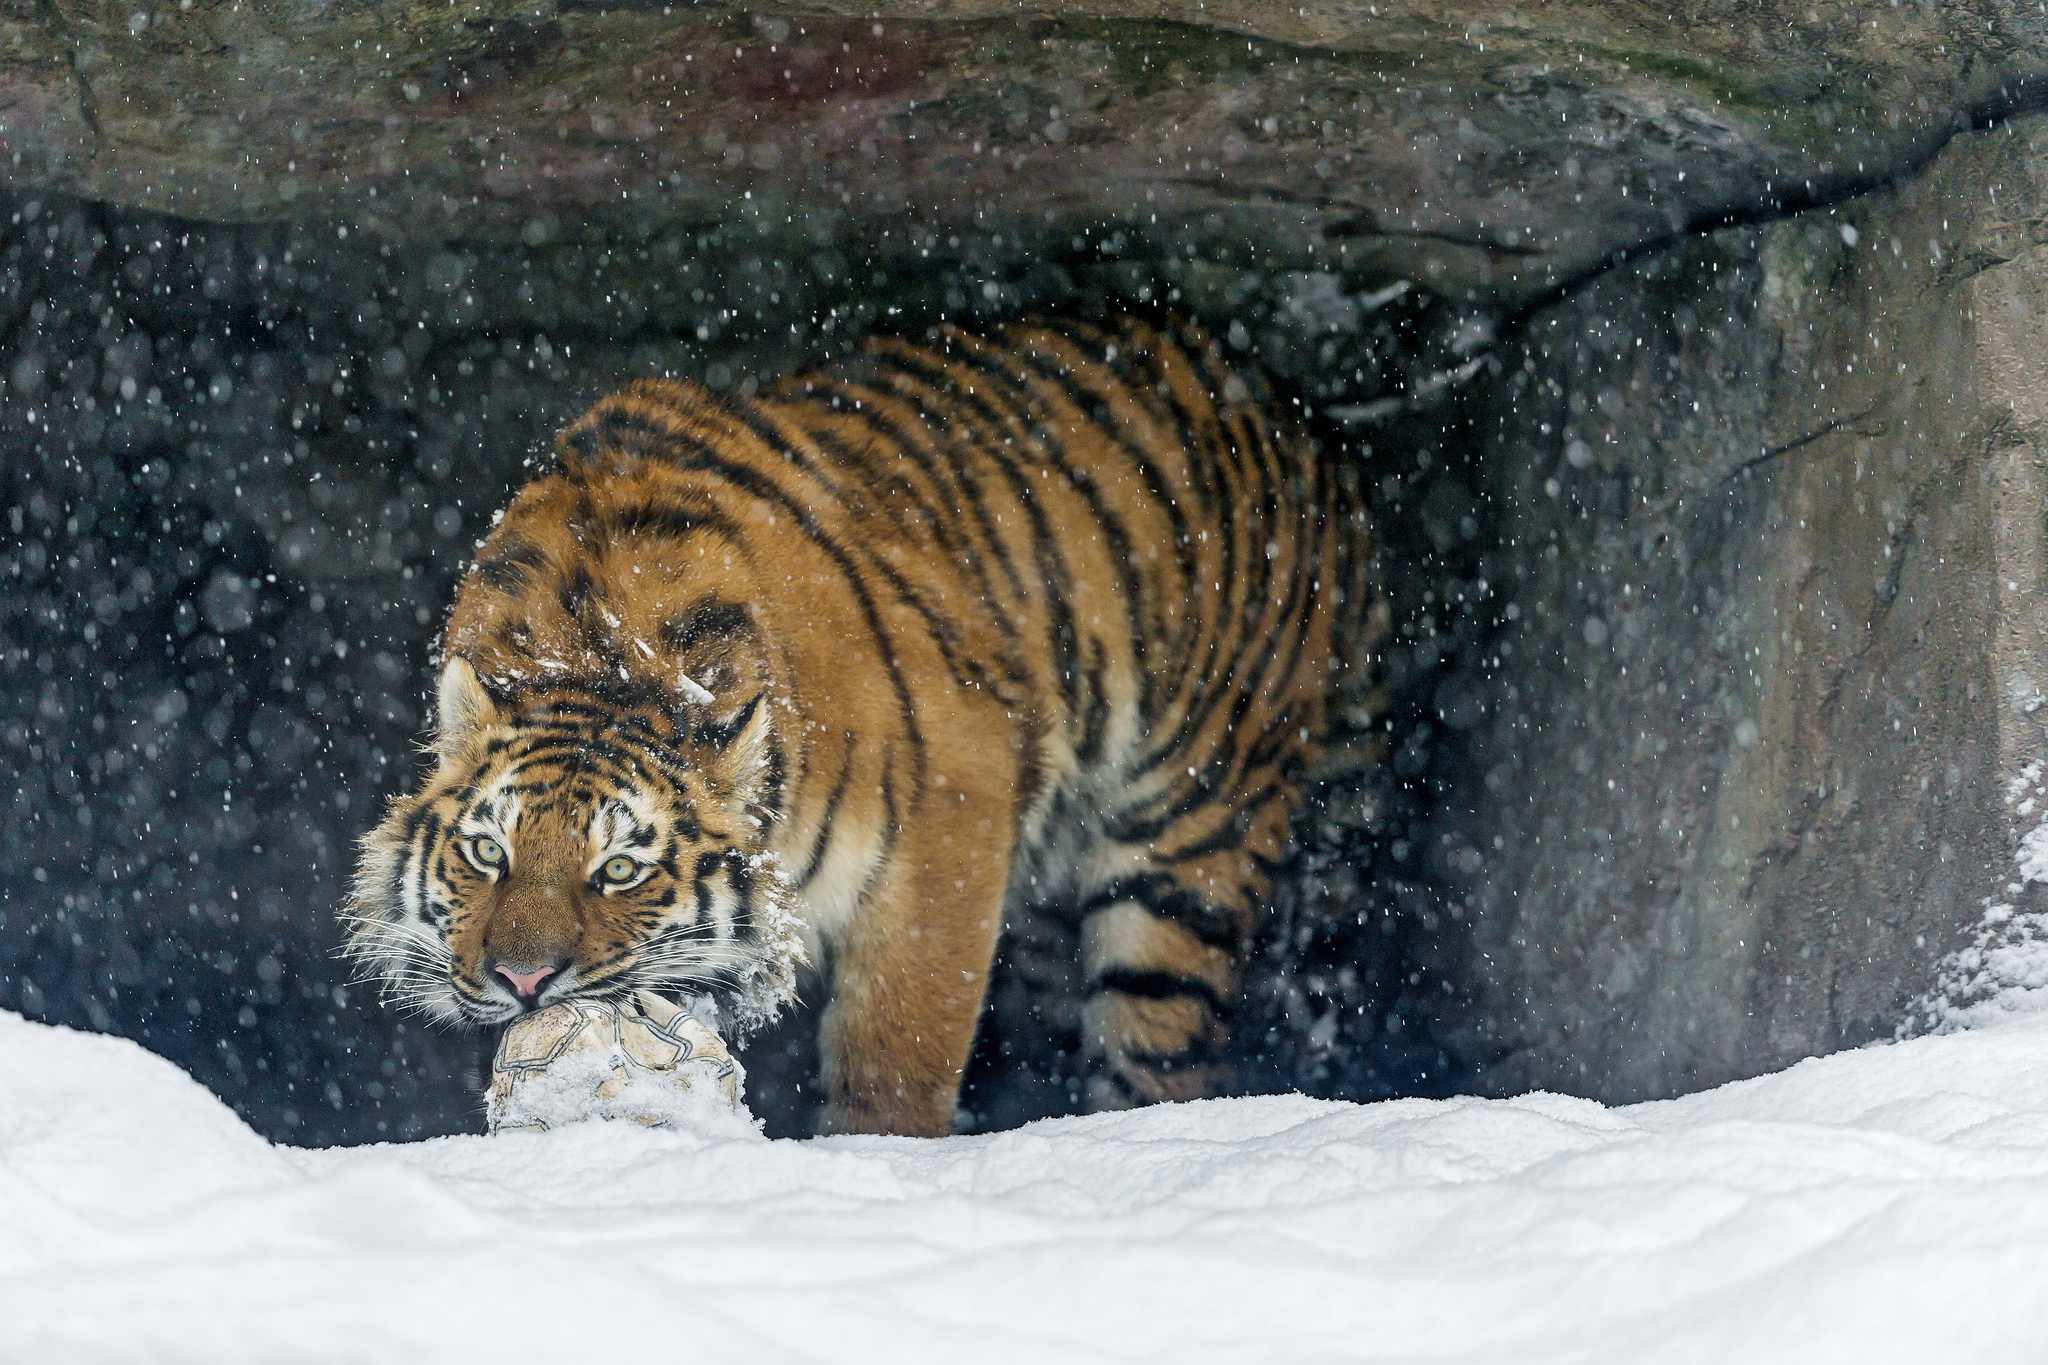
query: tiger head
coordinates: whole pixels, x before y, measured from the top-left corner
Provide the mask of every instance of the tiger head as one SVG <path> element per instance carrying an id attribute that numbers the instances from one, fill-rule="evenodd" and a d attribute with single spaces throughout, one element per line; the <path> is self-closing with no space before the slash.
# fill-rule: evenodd
<path id="1" fill-rule="evenodd" d="M 398 798 L 365 843 L 351 898 L 351 951 L 401 1004 L 456 1022 L 493 1025 L 571 998 L 623 998 L 638 990 L 712 996 L 742 1029 L 764 1021 L 791 995 L 800 950 L 788 887 L 765 850 L 764 796 L 780 778 L 766 700 L 760 694 L 725 716 L 682 714 L 664 698 L 563 688 L 522 689 L 494 698 L 467 660 L 451 656 L 440 680 L 435 770 L 418 793 Z"/>

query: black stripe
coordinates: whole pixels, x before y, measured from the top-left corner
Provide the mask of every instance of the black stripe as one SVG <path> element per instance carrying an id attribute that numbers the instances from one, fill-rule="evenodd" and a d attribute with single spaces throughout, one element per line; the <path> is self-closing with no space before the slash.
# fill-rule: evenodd
<path id="1" fill-rule="evenodd" d="M 1183 928 L 1207 946 L 1237 952 L 1240 934 L 1230 912 L 1208 903 L 1165 874 L 1143 873 L 1119 879 L 1097 894 L 1083 907 L 1083 917 L 1122 901 L 1132 902 L 1153 916 Z"/>
<path id="2" fill-rule="evenodd" d="M 850 736 L 840 770 L 817 825 L 812 847 L 798 882 L 800 888 L 808 887 L 818 873 L 833 833 L 834 818 L 849 784 L 855 751 Z"/>
<path id="3" fill-rule="evenodd" d="M 1150 340 L 1137 340 L 1141 325 L 1128 317 L 1118 338 L 1117 357 L 1100 361 L 1142 405 L 1166 409 L 1182 456 L 1184 474 L 1206 512 L 1215 513 L 1214 490 L 1196 474 L 1208 441 L 1196 416 L 1185 407 L 1163 371 L 1181 349 L 1174 338 L 1144 328 Z M 1154 504 L 1166 515 L 1183 592 L 1191 590 L 1199 575 L 1194 544 L 1184 512 L 1169 486 L 1167 478 L 1142 445 L 1133 439 L 1123 443 Z M 1152 626 L 1176 657 L 1185 657 L 1201 627 L 1195 613 L 1184 613 L 1175 632 L 1164 631 L 1161 615 L 1155 614 Z M 1149 726 L 1163 708 L 1157 690 L 1168 685 L 1169 674 L 1146 672 L 1139 711 Z M 1150 384 L 1131 362 L 1142 353 L 1160 376 Z M 1079 323 L 1074 328 L 1094 336 L 1099 346 L 1108 347 L 1108 335 Z"/>
<path id="4" fill-rule="evenodd" d="M 1212 636 L 1201 672 L 1204 682 L 1198 696 L 1190 702 L 1178 726 L 1135 762 L 1130 773 L 1134 779 L 1169 761 L 1183 762 L 1186 749 L 1210 723 L 1225 697 L 1233 697 L 1231 729 L 1248 713 L 1275 658 L 1287 657 L 1291 669 L 1306 641 L 1299 622 L 1301 578 L 1298 571 L 1279 612 L 1266 612 L 1271 566 L 1260 542 L 1251 546 L 1257 570 L 1248 584 L 1236 573 L 1228 587 L 1238 590 L 1217 604 L 1219 620 L 1228 624 L 1229 630 Z M 1260 480 L 1264 497 L 1255 525 L 1277 526 L 1278 520 L 1276 481 L 1270 470 L 1258 470 L 1268 476 Z M 1226 541 L 1235 547 L 1238 518 L 1230 515 L 1221 522 Z M 1275 628 L 1289 637 L 1285 651 L 1259 648 L 1272 639 Z M 1253 632 L 1249 605 L 1259 603 L 1259 620 L 1272 620 L 1276 625 Z M 1249 678 L 1242 675 L 1242 666 L 1247 648 L 1255 655 L 1255 673 Z M 1218 677 L 1215 664 L 1226 637 L 1232 641 L 1226 655 L 1228 662 Z M 1209 776 L 1214 780 L 1225 776 L 1211 759 Z M 1234 547 L 1225 559 L 1226 573 L 1233 570 Z M 1261 445 L 1269 453 L 1278 449 L 1267 442 Z"/>
<path id="5" fill-rule="evenodd" d="M 443 822 L 437 814 L 427 811 L 424 818 L 416 828 L 416 839 L 408 842 L 408 849 L 419 864 L 418 897 L 421 914 L 437 924 L 440 918 L 433 914 L 434 907 L 428 894 L 427 874 L 430 851 L 437 845 L 444 828 Z M 402 897 L 398 908 L 403 909 Z"/>
<path id="6" fill-rule="evenodd" d="M 567 740 L 551 738 L 537 740 L 523 748 L 515 760 L 506 767 L 505 775 L 516 780 L 522 793 L 552 769 L 583 772 L 623 786 L 640 784 L 655 785 L 658 776 L 672 783 L 680 765 L 672 772 L 657 774 L 649 771 L 639 752 L 615 746 L 603 740 L 587 736 Z"/>
<path id="7" fill-rule="evenodd" d="M 1141 653 L 1139 673 L 1146 685 L 1144 708 L 1147 720 L 1155 719 L 1166 707 L 1151 690 L 1171 675 L 1179 679 L 1175 687 L 1193 684 L 1195 692 L 1173 740 L 1152 753 L 1133 775 L 1141 774 L 1179 749 L 1201 726 L 1228 690 L 1229 669 L 1218 679 L 1214 664 L 1226 638 L 1235 638 L 1227 652 L 1233 663 L 1246 635 L 1241 606 L 1246 597 L 1235 560 L 1240 542 L 1239 521 L 1245 511 L 1231 486 L 1225 486 L 1221 500 L 1226 513 L 1216 521 L 1223 574 L 1228 578 L 1220 598 L 1214 602 L 1205 624 L 1212 628 L 1207 655 L 1198 667 L 1192 662 L 1172 675 L 1146 668 Z M 1068 396 L 1068 401 L 1085 413 L 1093 400 L 1050 358 L 1025 354 L 1025 363 Z M 1221 476 L 1226 485 L 1234 484 L 1232 464 L 1212 448 L 1191 446 L 1186 450 L 1191 480 L 1200 484 L 1203 475 Z M 1186 569 L 1191 596 L 1206 596 L 1191 545 L 1176 545 Z M 1260 572 L 1252 587 L 1261 592 L 1265 568 L 1261 544 L 1253 548 Z M 1274 495 L 1267 479 L 1262 510 L 1269 521 Z M 1131 445 L 1110 432 L 1111 437 L 1134 459 L 1140 458 Z M 1132 617 L 1139 615 L 1140 603 L 1131 602 Z M 1228 632 L 1213 629 L 1228 622 Z"/>
<path id="8" fill-rule="evenodd" d="M 927 540 L 935 541 L 942 556 L 967 570 L 977 589 L 974 599 L 1009 642 L 1019 637 L 1017 627 L 1007 612 L 987 569 L 985 547 L 964 533 L 957 514 L 964 507 L 984 534 L 994 533 L 978 489 L 956 469 L 949 511 L 934 504 L 913 480 L 898 472 L 882 469 L 841 442 L 834 430 L 806 427 L 809 438 L 837 464 L 855 469 L 867 482 L 875 486 L 885 514 L 905 538 L 921 544 Z M 899 447 L 895 453 L 916 465 L 936 487 L 939 481 L 930 477 L 930 462 Z M 915 518 L 901 513 L 887 493 L 894 489 L 915 507 Z M 867 413 L 832 412 L 830 421 L 861 421 Z"/>
<path id="9" fill-rule="evenodd" d="M 757 633 L 752 613 L 742 604 L 709 596 L 693 608 L 688 615 L 668 621 L 659 628 L 658 637 L 670 649 L 680 652 L 708 639 L 729 640 L 753 637 Z"/>
<path id="10" fill-rule="evenodd" d="M 1215 368 L 1212 355 L 1206 352 L 1188 357 L 1206 385 L 1218 427 L 1217 438 L 1199 450 L 1201 474 L 1217 483 L 1219 514 L 1213 523 L 1219 537 L 1219 557 L 1228 582 L 1223 585 L 1209 622 L 1212 630 L 1204 660 L 1189 673 L 1196 686 L 1182 726 L 1162 754 L 1170 754 L 1204 726 L 1226 690 L 1226 683 L 1247 638 L 1243 607 L 1247 600 L 1264 597 L 1267 568 L 1262 552 L 1263 538 L 1252 547 L 1255 575 L 1245 575 L 1238 564 L 1247 501 L 1254 489 L 1265 493 L 1251 528 L 1273 524 L 1271 479 L 1264 463 L 1246 452 L 1265 445 L 1263 428 L 1247 424 L 1246 412 L 1226 406 L 1221 395 L 1231 376 Z M 1216 666 L 1219 656 L 1232 662 L 1220 677 Z M 1249 487 L 1240 494 L 1239 480 L 1248 481 Z"/>
<path id="11" fill-rule="evenodd" d="M 1153 861 L 1166 866 L 1194 860 L 1215 853 L 1239 849 L 1247 837 L 1257 809 L 1255 805 L 1237 809 L 1214 830 L 1204 837 L 1179 849 L 1168 852 L 1154 848 L 1150 850 Z"/>
<path id="12" fill-rule="evenodd" d="M 753 884 L 752 872 L 745 855 L 737 848 L 730 848 L 725 857 L 729 883 L 735 899 L 735 909 L 733 915 L 732 934 L 735 939 L 754 937 L 756 927 L 752 906 Z"/>
<path id="13" fill-rule="evenodd" d="M 660 455 L 671 434 L 670 428 L 649 420 L 647 415 L 631 406 L 623 396 L 615 396 L 601 402 L 584 418 L 562 434 L 560 440 L 564 448 L 587 461 L 601 450 L 613 451 L 637 458 L 648 458 Z"/>
<path id="14" fill-rule="evenodd" d="M 619 709 L 616 702 L 608 699 L 595 682 L 582 681 L 569 685 L 561 681 L 542 679 L 536 681 L 530 691 L 534 698 L 516 722 L 523 727 L 567 731 L 615 729 L 658 736 L 661 732 L 648 721 L 647 715 Z M 657 701 L 647 705 L 643 710 L 667 721 L 666 708 Z"/>
<path id="15" fill-rule="evenodd" d="M 721 722 L 709 719 L 699 723 L 692 734 L 698 744 L 721 750 L 730 746 L 751 720 L 766 695 L 765 691 L 758 693 L 727 721 Z"/>
<path id="16" fill-rule="evenodd" d="M 621 398 L 616 397 L 608 402 L 599 405 L 599 411 L 595 414 L 601 434 L 618 439 L 636 437 L 660 439 L 669 433 L 665 425 L 652 422 L 643 410 L 629 404 Z"/>
<path id="17" fill-rule="evenodd" d="M 886 815 L 882 833 L 881 846 L 871 864 L 855 899 L 855 904 L 865 904 L 869 892 L 877 876 L 885 874 L 892 861 L 900 831 L 897 802 L 893 784 L 895 751 L 893 744 L 885 748 L 883 755 L 883 771 L 878 790 L 883 799 Z"/>
<path id="18" fill-rule="evenodd" d="M 606 538 L 629 538 L 641 536 L 669 539 L 682 539 L 701 531 L 720 535 L 745 553 L 748 541 L 741 525 L 722 510 L 711 506 L 687 507 L 672 502 L 648 500 L 615 508 L 606 513 L 595 529 Z"/>
<path id="19" fill-rule="evenodd" d="M 722 852 L 713 851 L 699 855 L 693 871 L 693 886 L 697 909 L 697 922 L 709 927 L 714 927 L 712 893 L 708 880 L 709 875 L 723 866 L 724 856 Z"/>
<path id="20" fill-rule="evenodd" d="M 1200 413 L 1187 407 L 1168 371 L 1181 361 L 1184 374 L 1191 378 L 1199 373 L 1190 353 L 1195 349 L 1192 338 L 1147 328 L 1151 339 L 1141 346 L 1130 344 L 1140 327 L 1135 319 L 1125 319 L 1119 356 L 1101 362 L 1125 380 L 1135 392 L 1151 391 L 1173 413 L 1176 429 L 1183 435 L 1184 447 L 1190 454 L 1213 445 L 1210 429 L 1220 430 L 1221 424 L 1213 403 L 1204 405 Z M 1218 507 L 1213 489 L 1200 479 L 1189 479 L 1203 511 L 1213 517 Z M 1132 363 L 1132 358 L 1142 350 L 1159 377 L 1154 385 L 1147 385 Z M 1177 517 L 1181 513 L 1176 502 L 1169 505 Z"/>
<path id="21" fill-rule="evenodd" d="M 1097 1064 L 1098 1068 L 1120 1094 L 1134 1105 L 1142 1106 L 1151 1103 L 1137 1089 L 1131 1081 L 1103 1059 L 1098 1059 Z"/>
<path id="22" fill-rule="evenodd" d="M 1130 648 L 1138 677 L 1148 677 L 1148 652 L 1144 588 L 1128 528 L 1105 504 L 1092 471 L 1068 457 L 1065 442 L 1052 430 L 1039 423 L 1036 434 L 1073 491 L 1080 496 L 1103 535 L 1113 570 L 1120 580 Z M 1020 377 L 994 367 L 1006 361 L 1019 361 L 1030 374 L 1057 390 L 1080 417 L 1127 455 L 1132 451 L 1118 433 L 1094 417 L 1066 377 L 1034 353 L 991 348 L 986 354 L 970 354 L 960 360 L 967 368 L 1012 392 L 1015 405 L 1026 414 L 1042 402 L 1042 396 Z"/>
<path id="23" fill-rule="evenodd" d="M 521 772 L 529 766 L 572 758 L 599 762 L 617 770 L 630 770 L 638 756 L 638 750 L 617 745 L 595 733 L 586 731 L 567 734 L 552 732 L 528 737 L 519 745 L 516 762 L 508 767 L 507 772 Z"/>
<path id="24" fill-rule="evenodd" d="M 568 571 L 558 589 L 558 601 L 562 611 L 572 618 L 578 618 L 594 598 L 602 594 L 586 563 L 579 562 Z"/>
<path id="25" fill-rule="evenodd" d="M 492 745 L 494 755 L 517 750 L 515 762 L 505 770 L 511 774 L 523 773 L 527 768 L 557 762 L 572 765 L 593 763 L 617 781 L 622 773 L 649 783 L 665 781 L 675 785 L 691 771 L 681 754 L 669 740 L 646 727 L 623 724 L 583 727 L 561 725 L 529 726 L 512 739 Z M 622 743 L 614 743 L 609 736 L 616 736 Z"/>
<path id="26" fill-rule="evenodd" d="M 1236 746 L 1242 757 L 1242 772 L 1248 773 L 1262 766 L 1282 764 L 1299 743 L 1299 732 L 1304 728 L 1298 707 L 1291 703 L 1279 711 L 1261 732 L 1248 743 L 1241 742 Z"/>
<path id="27" fill-rule="evenodd" d="M 1081 742 L 1076 750 L 1076 759 L 1085 764 L 1097 763 L 1103 756 L 1106 744 L 1110 708 L 1104 681 L 1105 666 L 1104 650 L 1099 637 L 1091 635 L 1089 639 L 1090 659 L 1083 673 L 1088 692 Z"/>
<path id="28" fill-rule="evenodd" d="M 865 401 L 849 416 L 887 437 L 937 486 L 948 485 L 940 490 L 950 505 L 966 505 L 973 514 L 983 539 L 1009 583 L 1012 595 L 1020 600 L 1028 597 L 1028 587 L 1009 553 L 1009 545 L 989 513 L 979 471 L 966 462 L 953 458 L 939 459 L 925 449 L 926 442 L 953 452 L 954 442 L 940 440 L 940 433 L 950 431 L 946 424 L 933 425 L 935 414 L 899 392 L 863 389 L 850 391 L 865 395 Z M 912 429 L 899 422 L 891 409 L 905 405 L 910 406 L 923 440 L 909 434 Z"/>
<path id="29" fill-rule="evenodd" d="M 479 559 L 474 566 L 485 583 L 496 591 L 509 594 L 523 589 L 530 580 L 533 571 L 547 563 L 546 551 L 530 539 L 514 534 L 508 534 L 490 547 L 487 556 Z"/>
<path id="30" fill-rule="evenodd" d="M 1220 1020 L 1229 1020 L 1233 1009 L 1207 980 L 1160 970 L 1143 970 L 1127 968 L 1110 968 L 1100 973 L 1088 989 L 1090 995 L 1111 991 L 1139 998 L 1157 1000 L 1192 998 L 1201 1002 Z"/>
<path id="31" fill-rule="evenodd" d="M 829 479 L 821 469 L 816 476 L 832 488 L 834 497 L 850 508 L 879 510 L 906 539 L 921 541 L 934 536 L 950 554 L 966 557 L 974 552 L 953 539 L 947 521 L 916 483 L 903 473 L 899 462 L 878 462 L 843 442 L 833 424 L 851 420 L 855 415 L 831 408 L 827 401 L 784 398 L 779 405 L 791 409 L 791 422 L 835 471 Z M 846 480 L 851 480 L 854 489 L 849 495 Z"/>
<path id="32" fill-rule="evenodd" d="M 1063 443 L 1055 441 L 1052 446 L 1069 483 L 1083 498 L 1109 545 L 1112 563 L 1122 583 L 1134 665 L 1140 679 L 1149 682 L 1151 672 L 1147 663 L 1152 637 L 1166 634 L 1157 628 L 1156 612 L 1146 611 L 1147 599 L 1128 528 L 1103 500 L 1092 471 L 1068 461 Z M 1148 462 L 1115 424 L 1105 403 L 1081 387 L 1072 374 L 1050 357 L 1027 348 L 992 352 L 989 361 L 1018 360 L 1045 383 L 1057 390 L 1083 419 L 1095 427 L 1129 462 L 1143 468 Z M 1171 498 L 1159 498 L 1162 509 L 1171 509 Z M 1009 376 L 977 366 L 1005 381 Z"/>
<path id="33" fill-rule="evenodd" d="M 448 846 L 444 844 L 435 849 L 432 861 L 434 879 L 449 893 L 451 899 L 461 894 L 462 888 L 448 873 L 447 868 L 452 863 L 472 877 L 478 875 L 468 868 L 467 861 L 448 852 Z"/>

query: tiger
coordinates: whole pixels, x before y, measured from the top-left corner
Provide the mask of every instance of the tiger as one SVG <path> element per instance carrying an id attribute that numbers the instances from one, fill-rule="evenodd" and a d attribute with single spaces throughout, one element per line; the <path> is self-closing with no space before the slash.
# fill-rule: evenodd
<path id="1" fill-rule="evenodd" d="M 623 999 L 640 989 L 712 1000 L 735 1027 L 758 1026 L 801 990 L 818 989 L 818 1133 L 949 1134 L 1007 916 L 1051 913 L 1076 929 L 1083 1106 L 1094 1111 L 1213 1096 L 1234 1084 L 1230 1029 L 1245 968 L 1326 732 L 1332 686 L 1380 622 L 1362 509 L 1304 423 L 1191 322 L 1114 313 L 872 338 L 848 358 L 744 392 L 642 378 L 597 403 L 556 438 L 554 468 L 515 494 L 460 580 L 442 640 L 429 773 L 366 838 L 352 891 L 350 947 L 400 1001 L 438 1018 L 489 1027 L 575 997 Z"/>

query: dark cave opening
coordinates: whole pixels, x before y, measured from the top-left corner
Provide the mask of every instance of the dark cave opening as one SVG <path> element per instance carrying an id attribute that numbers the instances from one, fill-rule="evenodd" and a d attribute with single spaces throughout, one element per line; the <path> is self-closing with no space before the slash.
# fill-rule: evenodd
<path id="1" fill-rule="evenodd" d="M 656 227 L 636 241 L 609 231 L 481 256 L 402 237 L 346 237 L 343 224 L 210 226 L 59 198 L 16 196 L 4 205 L 8 375 L 0 403 L 10 508 L 0 757 L 16 795 L 4 818 L 14 857 L 0 878 L 0 1004 L 40 1019 L 127 1034 L 197 1074 L 268 1136 L 317 1145 L 474 1128 L 475 1042 L 391 1014 L 333 955 L 354 841 L 408 776 L 426 708 L 428 649 L 473 542 L 570 415 L 632 374 L 668 372 L 743 386 L 841 351 L 878 324 L 906 329 L 943 316 L 999 317 L 1125 301 L 1188 311 L 1267 375 L 1367 483 L 1395 626 L 1384 667 L 1387 706 L 1347 703 L 1356 732 L 1340 735 L 1250 975 L 1237 1035 L 1244 1086 L 1366 1098 L 1457 1090 L 1461 1066 L 1435 1039 L 1435 1021 L 1455 1008 L 1458 952 L 1425 856 L 1438 769 L 1456 761 L 1441 705 L 1490 628 L 1477 596 L 1483 512 L 1439 419 L 1404 395 L 1484 351 L 1490 320 L 1423 295 L 1327 275 L 1228 269 L 1098 233 L 1049 258 L 970 241 L 930 260 L 836 246 L 808 257 L 736 253 L 705 233 Z M 985 1124 L 1045 1113 L 1056 1067 L 1025 1021 L 994 1011 L 965 1104 Z M 775 1132 L 800 1128 L 808 1050 L 787 1027 L 750 1050 L 757 1105 Z"/>

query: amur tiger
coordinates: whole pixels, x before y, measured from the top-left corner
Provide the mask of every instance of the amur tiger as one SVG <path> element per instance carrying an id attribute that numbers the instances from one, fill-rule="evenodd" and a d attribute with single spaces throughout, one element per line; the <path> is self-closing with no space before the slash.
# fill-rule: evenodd
<path id="1" fill-rule="evenodd" d="M 641 988 L 715 998 L 743 1026 L 774 1012 L 806 956 L 821 986 L 822 1132 L 948 1133 L 1007 910 L 1060 916 L 1077 927 L 1087 1104 L 1096 1109 L 1206 1096 L 1231 1082 L 1227 1036 L 1245 959 L 1323 729 L 1339 631 L 1370 612 L 1363 536 L 1326 460 L 1191 328 L 1114 316 L 874 341 L 842 367 L 785 379 L 752 397 L 645 379 L 602 401 L 558 437 L 559 469 L 517 494 L 461 583 L 445 637 L 433 774 L 368 836 L 354 892 L 354 949 L 401 999 L 440 1017 L 491 1025 L 573 996 L 621 997 Z"/>

